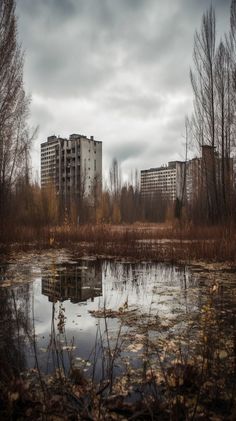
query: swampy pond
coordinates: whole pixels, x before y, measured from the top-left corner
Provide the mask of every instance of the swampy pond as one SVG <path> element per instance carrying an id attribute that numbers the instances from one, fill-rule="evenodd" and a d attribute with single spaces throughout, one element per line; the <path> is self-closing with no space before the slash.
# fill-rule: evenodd
<path id="1" fill-rule="evenodd" d="M 35 253 L 23 253 L 4 259 L 0 265 L 0 335 L 1 379 L 7 380 L 11 373 L 22 373 L 32 369 L 45 375 L 63 371 L 63 377 L 68 375 L 76 367 L 86 379 L 101 386 L 98 393 L 123 396 L 128 401 L 133 402 L 146 393 L 153 403 L 157 395 L 169 402 L 172 409 L 179 395 L 181 404 L 190 415 L 223 417 L 231 414 L 235 404 L 236 344 L 236 278 L 234 269 L 223 270 L 213 265 L 207 269 L 201 265 L 190 267 L 148 262 L 137 263 L 92 259 L 80 259 L 66 250 Z"/>

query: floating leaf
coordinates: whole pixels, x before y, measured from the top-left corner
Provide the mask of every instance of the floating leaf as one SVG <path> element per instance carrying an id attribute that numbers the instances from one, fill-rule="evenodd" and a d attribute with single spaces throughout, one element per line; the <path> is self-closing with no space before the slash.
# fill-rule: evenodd
<path id="1" fill-rule="evenodd" d="M 13 392 L 15 393 L 11 393 L 9 394 L 9 398 L 11 401 L 15 401 L 19 399 L 19 393 L 17 392 Z"/>
<path id="2" fill-rule="evenodd" d="M 219 357 L 220 359 L 224 359 L 228 357 L 228 353 L 224 350 L 221 350 L 219 353 Z"/>
<path id="3" fill-rule="evenodd" d="M 128 351 L 132 352 L 136 352 L 140 351 L 143 347 L 143 344 L 141 343 L 137 343 L 139 344 L 130 344 L 127 348 Z"/>
<path id="4" fill-rule="evenodd" d="M 62 349 L 63 350 L 71 351 L 77 348 L 75 347 L 77 346 L 66 345 L 68 346 L 63 346 Z"/>

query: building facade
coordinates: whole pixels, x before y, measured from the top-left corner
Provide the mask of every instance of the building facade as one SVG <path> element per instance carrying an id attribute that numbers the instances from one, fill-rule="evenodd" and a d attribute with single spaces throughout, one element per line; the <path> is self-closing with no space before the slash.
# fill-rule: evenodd
<path id="1" fill-rule="evenodd" d="M 94 140 L 93 135 L 89 138 L 83 135 L 75 134 L 71 134 L 68 139 L 55 136 L 48 137 L 47 142 L 41 143 L 41 187 L 45 188 L 51 184 L 55 187 L 58 195 L 63 199 L 65 203 L 70 200 L 85 197 L 93 199 L 95 192 L 101 191 L 102 183 L 102 142 Z"/>
<path id="2" fill-rule="evenodd" d="M 167 166 L 164 166 L 141 171 L 141 192 L 142 196 L 149 197 L 159 193 L 164 198 L 171 200 L 179 199 L 193 203 L 199 200 L 207 200 L 211 202 L 213 207 L 216 200 L 216 194 L 219 200 L 221 196 L 220 186 L 222 185 L 222 167 L 224 163 L 224 183 L 228 190 L 231 190 L 234 183 L 234 171 L 232 158 L 222 160 L 211 145 L 202 145 L 201 150 L 201 157 L 194 158 L 186 162 L 176 161 L 169 162 Z"/>
<path id="3" fill-rule="evenodd" d="M 47 142 L 42 143 L 41 146 L 41 187 L 43 188 L 49 185 L 50 183 L 55 184 L 56 176 L 56 148 L 58 144 L 58 138 L 55 136 L 51 136 L 47 138 Z"/>
<path id="4" fill-rule="evenodd" d="M 161 194 L 165 198 L 170 200 L 174 200 L 177 198 L 181 199 L 183 192 L 183 183 L 184 179 L 185 163 L 180 161 L 170 161 L 168 165 L 141 171 L 141 193 L 143 197 L 148 197 L 152 196 L 156 194 Z"/>

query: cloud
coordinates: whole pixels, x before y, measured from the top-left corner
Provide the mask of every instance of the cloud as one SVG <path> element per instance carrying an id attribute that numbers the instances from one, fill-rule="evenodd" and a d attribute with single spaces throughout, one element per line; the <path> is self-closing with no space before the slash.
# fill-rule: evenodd
<path id="1" fill-rule="evenodd" d="M 162 164 L 167 161 L 183 155 L 184 116 L 191 112 L 192 93 L 189 78 L 189 70 L 192 60 L 193 38 L 195 30 L 199 29 L 203 12 L 210 6 L 211 0 L 139 0 L 18 0 L 17 11 L 19 18 L 19 33 L 25 53 L 25 79 L 26 87 L 32 94 L 32 123 L 40 126 L 37 150 L 40 142 L 52 133 L 68 136 L 72 131 L 94 136 L 103 141 L 104 161 L 104 171 L 108 169 L 114 155 L 120 160 L 126 172 L 135 167 L 139 169 Z M 230 0 L 212 0 L 213 5 L 216 9 L 219 37 L 226 31 L 229 19 Z M 33 158 L 34 166 L 39 168 L 39 156 L 36 152 Z"/>

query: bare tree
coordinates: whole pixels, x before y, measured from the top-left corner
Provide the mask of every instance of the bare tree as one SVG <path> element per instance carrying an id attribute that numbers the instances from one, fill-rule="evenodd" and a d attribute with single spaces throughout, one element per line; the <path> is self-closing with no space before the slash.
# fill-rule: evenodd
<path id="1" fill-rule="evenodd" d="M 231 57 L 229 48 L 221 41 L 216 53 L 215 68 L 216 101 L 217 108 L 216 111 L 216 132 L 218 144 L 218 153 L 220 158 L 218 162 L 219 195 L 222 214 L 224 218 L 228 215 L 230 206 L 231 186 L 231 177 L 232 167 L 230 159 L 231 155 L 232 144 L 231 127 L 233 120 L 233 112 L 235 100 L 232 96 Z"/>
<path id="2" fill-rule="evenodd" d="M 214 223 L 219 217 L 219 210 L 215 156 L 215 149 L 217 145 L 216 130 L 216 106 L 215 67 L 216 46 L 215 15 L 213 8 L 211 6 L 209 11 L 204 14 L 202 20 L 201 30 L 195 33 L 193 58 L 194 60 L 194 70 L 191 70 L 190 74 L 194 95 L 194 120 L 196 131 L 196 139 L 200 147 L 206 145 L 212 147 L 205 156 L 203 160 L 204 172 L 204 177 L 206 181 L 205 185 L 207 197 L 208 218 Z"/>
<path id="3" fill-rule="evenodd" d="M 28 171 L 28 157 L 31 139 L 28 133 L 28 128 L 26 123 L 29 107 L 29 101 L 25 94 L 23 84 L 23 56 L 20 45 L 17 40 L 17 25 L 15 13 L 15 0 L 0 0 L 0 102 L 0 215 L 3 216 L 7 203 L 9 192 L 18 175 L 23 170 Z"/>

